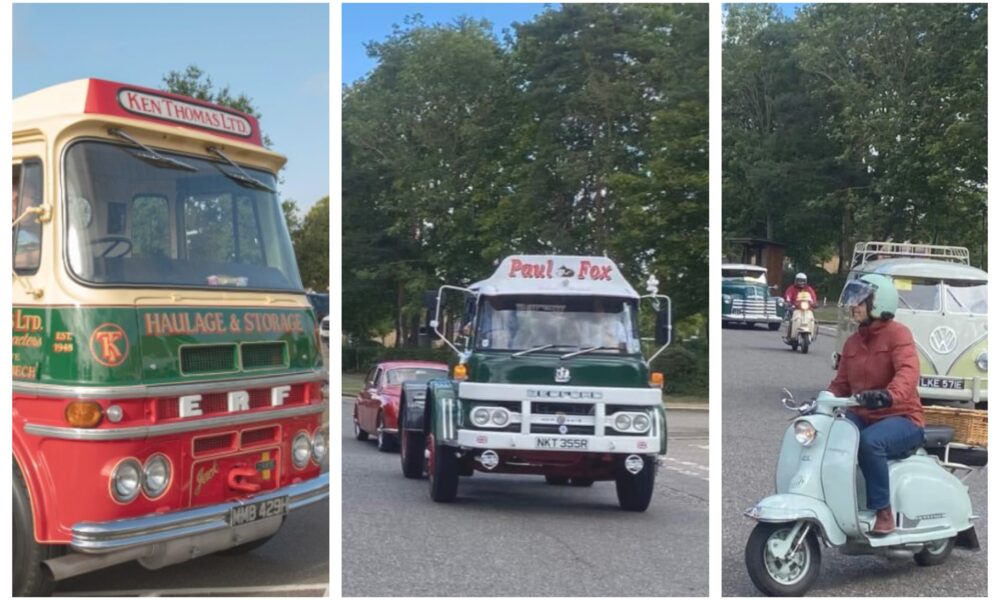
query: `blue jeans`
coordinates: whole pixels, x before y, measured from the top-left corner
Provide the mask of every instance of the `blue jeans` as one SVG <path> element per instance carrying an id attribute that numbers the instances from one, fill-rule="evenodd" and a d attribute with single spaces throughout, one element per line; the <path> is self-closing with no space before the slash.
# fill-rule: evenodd
<path id="1" fill-rule="evenodd" d="M 878 510 L 890 506 L 890 498 L 888 460 L 904 458 L 911 452 L 922 445 L 924 438 L 924 430 L 907 418 L 900 416 L 892 416 L 866 426 L 860 417 L 848 411 L 846 415 L 860 430 L 860 439 L 858 461 L 866 483 L 868 510 Z"/>

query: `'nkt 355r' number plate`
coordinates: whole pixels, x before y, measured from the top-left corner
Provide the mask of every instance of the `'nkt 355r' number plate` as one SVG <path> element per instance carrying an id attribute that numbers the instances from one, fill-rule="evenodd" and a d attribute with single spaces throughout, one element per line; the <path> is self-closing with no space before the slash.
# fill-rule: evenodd
<path id="1" fill-rule="evenodd" d="M 229 521 L 231 526 L 236 526 L 254 522 L 263 519 L 285 515 L 287 512 L 288 501 L 286 495 L 278 498 L 258 501 L 230 509 Z"/>
<path id="2" fill-rule="evenodd" d="M 587 450 L 588 446 L 588 440 L 584 438 L 541 437 L 536 438 L 536 449 L 580 450 Z"/>

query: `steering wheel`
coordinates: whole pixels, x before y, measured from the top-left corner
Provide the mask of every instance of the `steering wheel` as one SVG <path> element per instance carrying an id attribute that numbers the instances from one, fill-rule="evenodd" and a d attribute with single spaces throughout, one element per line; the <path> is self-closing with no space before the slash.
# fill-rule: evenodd
<path id="1" fill-rule="evenodd" d="M 103 252 L 99 254 L 99 258 L 107 258 L 111 251 L 121 245 L 126 245 L 123 251 L 111 258 L 117 258 L 126 255 L 132 250 L 133 242 L 129 237 L 117 235 L 111 235 L 94 239 L 90 241 L 90 245 L 93 246 L 104 243 L 111 243 Z"/>

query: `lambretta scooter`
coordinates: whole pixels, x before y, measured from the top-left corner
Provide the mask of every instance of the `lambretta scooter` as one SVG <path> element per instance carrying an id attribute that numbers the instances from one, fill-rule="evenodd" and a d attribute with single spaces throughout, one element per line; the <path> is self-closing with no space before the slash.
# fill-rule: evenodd
<path id="1" fill-rule="evenodd" d="M 790 319 L 790 323 L 783 336 L 784 343 L 790 346 L 794 352 L 800 349 L 804 354 L 808 353 L 810 345 L 816 338 L 818 332 L 813 310 L 813 303 L 811 294 L 806 291 L 800 291 L 797 295 Z"/>
<path id="2" fill-rule="evenodd" d="M 895 558 L 913 558 L 921 567 L 943 563 L 956 546 L 979 549 L 968 489 L 962 480 L 974 470 L 966 465 L 942 462 L 923 448 L 947 446 L 954 433 L 950 427 L 932 426 L 925 428 L 925 444 L 909 456 L 889 462 L 890 494 L 896 529 L 885 535 L 871 534 L 876 512 L 860 508 L 866 505 L 865 483 L 857 461 L 860 432 L 853 422 L 843 416 L 843 409 L 859 405 L 854 397 L 841 398 L 825 390 L 814 400 L 797 405 L 786 389 L 782 404 L 799 413 L 785 433 L 777 465 L 776 492 L 744 513 L 758 522 L 747 541 L 744 560 L 751 579 L 760 592 L 774 596 L 801 596 L 812 586 L 821 568 L 820 541 L 847 554 L 872 554 Z"/>

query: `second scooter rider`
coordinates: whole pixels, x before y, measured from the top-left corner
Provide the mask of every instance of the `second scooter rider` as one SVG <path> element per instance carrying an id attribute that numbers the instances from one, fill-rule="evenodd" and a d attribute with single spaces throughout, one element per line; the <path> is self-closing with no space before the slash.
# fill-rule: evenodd
<path id="1" fill-rule="evenodd" d="M 895 528 L 889 492 L 888 460 L 904 457 L 922 444 L 924 436 L 924 415 L 917 389 L 919 374 L 919 360 L 912 334 L 906 326 L 893 320 L 898 304 L 898 293 L 890 279 L 884 275 L 869 274 L 848 283 L 844 291 L 842 303 L 851 307 L 852 317 L 859 325 L 858 330 L 846 340 L 835 377 L 828 387 L 829 391 L 838 396 L 855 395 L 861 407 L 850 409 L 846 416 L 860 429 L 859 464 L 865 479 L 868 509 L 877 511 L 872 533 L 883 534 L 892 532 Z"/>

